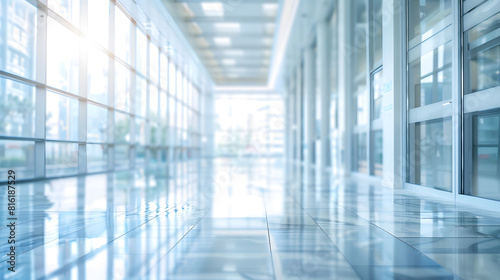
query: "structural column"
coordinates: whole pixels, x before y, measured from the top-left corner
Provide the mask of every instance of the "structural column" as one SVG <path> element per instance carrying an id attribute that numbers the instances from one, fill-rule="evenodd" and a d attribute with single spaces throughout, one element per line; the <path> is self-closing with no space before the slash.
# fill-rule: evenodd
<path id="1" fill-rule="evenodd" d="M 403 42 L 401 26 L 401 1 L 393 0 L 383 1 L 382 11 L 383 15 L 383 63 L 384 67 L 382 108 L 383 128 L 383 184 L 389 187 L 400 188 L 402 181 L 402 166 L 405 155 L 402 155 L 401 150 L 403 132 L 401 122 L 403 111 L 407 109 L 402 107 L 401 95 L 407 92 L 403 89 L 404 83 L 401 83 L 403 70 L 402 66 L 405 47 L 402 43 Z"/>
<path id="2" fill-rule="evenodd" d="M 352 26 L 351 11 L 352 1 L 338 1 L 338 5 L 339 13 L 337 29 L 338 39 L 338 83 L 337 87 L 338 93 L 338 129 L 339 165 L 339 170 L 338 174 L 342 176 L 349 176 L 351 168 L 351 148 L 352 150 L 351 139 L 352 131 L 351 127 L 352 119 L 350 115 L 352 108 L 351 104 L 352 82 L 351 68 L 353 48 L 351 28 L 346 28 Z"/>
<path id="3" fill-rule="evenodd" d="M 286 139 L 285 143 L 286 145 L 285 150 L 286 158 L 286 162 L 287 172 L 292 170 L 295 158 L 294 157 L 294 144 L 295 140 L 293 126 L 294 128 L 294 117 L 293 119 L 295 109 L 294 105 L 295 95 L 295 82 L 292 80 L 291 82 L 292 84 L 288 90 L 288 93 L 285 99 L 285 114 L 283 118 L 285 123 L 285 131 Z M 293 77 L 293 72 L 291 76 Z"/>
<path id="4" fill-rule="evenodd" d="M 318 167 L 322 183 L 327 177 L 326 167 L 328 167 L 330 151 L 330 120 L 329 116 L 330 112 L 330 59 L 329 36 L 329 25 L 324 19 L 317 24 L 317 78 L 320 103 L 320 150 L 321 152 L 319 156 L 317 167 Z"/>
<path id="5" fill-rule="evenodd" d="M 304 82 L 305 120 L 304 126 L 305 132 L 305 165 L 304 163 L 306 178 L 306 182 L 309 184 L 313 183 L 312 178 L 313 170 L 313 166 L 315 162 L 315 147 L 316 133 L 315 99 L 316 92 L 315 89 L 315 58 L 314 49 L 309 46 L 305 48 L 304 55 Z"/>
<path id="6" fill-rule="evenodd" d="M 295 68 L 297 69 L 293 74 L 296 80 L 295 87 L 295 112 L 294 116 L 295 122 L 295 128 L 294 132 L 295 138 L 295 156 L 294 158 L 297 169 L 295 173 L 297 176 L 296 181 L 302 182 L 301 166 L 303 158 L 302 157 L 302 147 L 303 145 L 302 138 L 303 122 L 302 124 L 303 90 L 302 68 L 301 66 L 300 57 L 299 59 L 299 66 Z"/>

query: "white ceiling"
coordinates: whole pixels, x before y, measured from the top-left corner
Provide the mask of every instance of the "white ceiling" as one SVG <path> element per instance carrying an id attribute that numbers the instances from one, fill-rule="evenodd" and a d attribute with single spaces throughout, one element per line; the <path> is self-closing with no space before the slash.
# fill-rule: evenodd
<path id="1" fill-rule="evenodd" d="M 175 0 L 169 3 L 174 5 L 177 14 L 174 18 L 184 31 L 187 38 L 211 75 L 217 86 L 265 86 L 268 82 L 272 51 L 276 27 L 278 8 L 277 0 Z"/>

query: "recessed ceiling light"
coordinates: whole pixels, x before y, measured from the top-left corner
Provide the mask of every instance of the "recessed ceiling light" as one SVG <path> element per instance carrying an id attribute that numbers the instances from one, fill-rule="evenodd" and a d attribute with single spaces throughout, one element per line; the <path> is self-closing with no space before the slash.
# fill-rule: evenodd
<path id="1" fill-rule="evenodd" d="M 241 29 L 241 24 L 236 22 L 225 22 L 221 23 L 215 23 L 215 28 L 218 30 L 216 31 L 231 32 L 239 32 Z"/>
<path id="2" fill-rule="evenodd" d="M 216 45 L 223 46 L 227 46 L 231 44 L 231 39 L 228 37 L 217 37 L 213 38 L 213 39 Z"/>
<path id="3" fill-rule="evenodd" d="M 263 4 L 262 8 L 265 15 L 268 16 L 276 16 L 278 7 L 276 3 L 265 3 L 267 4 Z"/>
<path id="4" fill-rule="evenodd" d="M 224 10 L 222 4 L 223 3 L 201 3 L 202 8 L 206 16 L 223 16 L 224 14 Z"/>
<path id="5" fill-rule="evenodd" d="M 236 64 L 236 60 L 234 59 L 223 59 L 222 62 L 223 64 L 228 65 L 234 65 Z"/>

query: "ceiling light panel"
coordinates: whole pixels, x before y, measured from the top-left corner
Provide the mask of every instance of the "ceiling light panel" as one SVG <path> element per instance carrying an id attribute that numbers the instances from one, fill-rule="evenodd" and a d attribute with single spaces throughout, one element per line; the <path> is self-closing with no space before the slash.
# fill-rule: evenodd
<path id="1" fill-rule="evenodd" d="M 276 17 L 278 8 L 278 5 L 275 3 L 265 3 L 264 5 L 263 3 L 262 9 L 265 16 L 274 17 Z"/>
<path id="2" fill-rule="evenodd" d="M 227 46 L 231 45 L 231 39 L 228 37 L 214 37 L 213 39 L 216 45 L 221 46 Z"/>
<path id="3" fill-rule="evenodd" d="M 201 5 L 205 15 L 208 16 L 219 16 L 219 17 L 224 15 L 224 11 L 222 3 L 201 3 Z"/>
<path id="4" fill-rule="evenodd" d="M 234 65 L 236 64 L 236 60 L 234 59 L 223 59 L 222 62 L 224 65 Z"/>

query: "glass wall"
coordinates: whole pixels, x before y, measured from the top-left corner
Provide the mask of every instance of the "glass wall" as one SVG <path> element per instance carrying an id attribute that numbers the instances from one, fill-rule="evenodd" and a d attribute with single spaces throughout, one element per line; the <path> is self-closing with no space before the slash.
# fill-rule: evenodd
<path id="1" fill-rule="evenodd" d="M 500 200 L 500 159 L 499 155 L 500 143 L 500 101 L 498 97 L 500 93 L 500 8 L 489 4 L 493 1 L 487 1 L 464 14 L 464 39 L 465 43 L 464 50 L 464 114 L 464 164 L 467 171 L 464 175 L 464 194 L 496 200 Z"/>
<path id="2" fill-rule="evenodd" d="M 180 62 L 170 59 L 166 50 L 167 40 L 151 21 L 147 23 L 147 29 L 140 23 L 136 23 L 118 1 L 99 0 L 79 1 L 47 1 L 48 10 L 47 17 L 40 17 L 44 9 L 37 9 L 37 0 L 32 3 L 22 0 L 8 0 L 0 2 L 0 83 L 0 170 L 15 168 L 21 179 L 52 177 L 109 171 L 119 169 L 159 167 L 170 158 L 178 162 L 198 158 L 201 135 L 200 124 L 201 93 L 192 76 L 187 74 L 193 72 Z M 80 8 L 85 6 L 89 13 L 82 13 Z M 46 57 L 36 57 L 41 53 L 46 53 Z"/>
<path id="3" fill-rule="evenodd" d="M 407 182 L 414 184 L 452 192 L 452 168 L 453 154 L 452 115 L 453 111 L 452 96 L 453 92 L 452 85 L 453 78 L 452 73 L 453 35 L 451 13 L 451 1 L 409 1 L 408 42 L 408 99 L 407 154 Z"/>
<path id="4" fill-rule="evenodd" d="M 383 173 L 383 132 L 382 109 L 382 105 L 384 90 L 383 71 L 382 67 L 383 61 L 383 20 L 382 9 L 383 1 L 379 0 L 370 0 L 369 3 L 370 10 L 369 17 L 370 22 L 369 27 L 369 50 L 370 92 L 370 156 L 370 175 L 382 177 Z"/>
<path id="5" fill-rule="evenodd" d="M 352 67 L 353 75 L 352 113 L 348 114 L 353 119 L 352 144 L 352 165 L 353 171 L 369 175 L 382 176 L 383 157 L 382 144 L 382 123 L 381 114 L 383 78 L 382 71 L 382 37 L 383 33 L 382 10 L 382 0 L 355 0 L 353 4 L 353 24 L 354 28 L 353 39 Z"/>
<path id="6" fill-rule="evenodd" d="M 353 171 L 368 174 L 368 133 L 369 111 L 369 94 L 367 81 L 368 65 L 367 52 L 368 44 L 367 40 L 368 24 L 368 2 L 365 0 L 356 0 L 354 3 L 353 20 L 354 32 L 353 43 L 354 45 L 352 57 L 353 61 L 352 65 L 353 83 L 352 105 L 353 131 L 352 164 Z"/>

